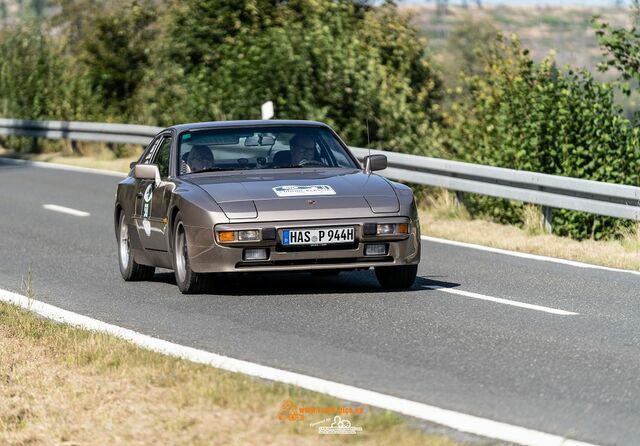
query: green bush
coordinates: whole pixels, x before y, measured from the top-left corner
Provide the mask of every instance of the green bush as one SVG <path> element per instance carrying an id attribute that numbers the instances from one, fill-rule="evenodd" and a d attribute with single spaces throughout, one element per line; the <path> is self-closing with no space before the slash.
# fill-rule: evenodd
<path id="1" fill-rule="evenodd" d="M 467 77 L 466 88 L 471 94 L 462 102 L 456 102 L 446 116 L 448 127 L 447 140 L 451 153 L 458 159 L 483 164 L 614 183 L 639 185 L 640 149 L 638 142 L 638 131 L 621 114 L 613 99 L 613 89 L 610 85 L 597 82 L 587 71 L 557 70 L 552 55 L 540 64 L 534 63 L 517 39 L 500 38 L 492 50 L 485 54 L 485 70 L 481 75 Z M 554 217 L 554 232 L 580 239 L 590 237 L 597 239 L 615 234 L 621 223 L 617 220 L 568 211 L 557 211 Z M 522 223 L 520 204 L 484 197 L 470 197 L 471 212 L 487 215 L 501 222 Z"/>
<path id="2" fill-rule="evenodd" d="M 0 82 L 0 113 L 5 116 L 28 119 L 47 119 L 58 115 L 62 101 L 59 86 L 62 81 L 64 68 L 47 31 L 39 26 L 33 25 L 23 25 L 18 27 L 0 29 Z"/>

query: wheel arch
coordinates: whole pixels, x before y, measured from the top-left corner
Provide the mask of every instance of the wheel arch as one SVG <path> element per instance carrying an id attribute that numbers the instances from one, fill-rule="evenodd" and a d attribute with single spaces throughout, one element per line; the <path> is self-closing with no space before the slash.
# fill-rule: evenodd
<path id="1" fill-rule="evenodd" d="M 173 252 L 174 238 L 174 232 L 175 220 L 177 215 L 180 211 L 179 205 L 175 204 L 171 208 L 169 213 L 168 226 L 168 236 L 169 252 L 171 253 Z"/>
<path id="2" fill-rule="evenodd" d="M 120 203 L 118 201 L 115 205 L 114 212 L 114 227 L 116 238 L 116 240 L 119 236 L 118 232 L 119 230 L 119 226 L 120 214 L 125 211 L 124 210 Z"/>

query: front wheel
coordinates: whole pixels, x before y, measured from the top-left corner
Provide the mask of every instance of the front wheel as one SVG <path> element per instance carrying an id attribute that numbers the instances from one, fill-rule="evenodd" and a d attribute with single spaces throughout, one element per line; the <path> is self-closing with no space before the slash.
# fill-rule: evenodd
<path id="1" fill-rule="evenodd" d="M 403 289 L 410 288 L 413 284 L 416 278 L 417 274 L 418 265 L 404 265 L 400 266 L 376 267 L 375 272 L 378 281 L 381 286 L 386 289 Z"/>
<path id="2" fill-rule="evenodd" d="M 127 225 L 125 221 L 125 213 L 122 211 L 119 218 L 118 235 L 118 252 L 120 272 L 125 281 L 138 281 L 149 280 L 154 277 L 155 267 L 144 265 L 139 264 L 135 261 L 131 252 L 130 242 L 130 238 Z"/>
<path id="3" fill-rule="evenodd" d="M 193 272 L 190 266 L 187 245 L 185 228 L 179 211 L 175 219 L 173 238 L 173 264 L 176 282 L 180 291 L 184 294 L 193 294 L 205 292 L 210 284 L 210 276 L 205 274 Z"/>

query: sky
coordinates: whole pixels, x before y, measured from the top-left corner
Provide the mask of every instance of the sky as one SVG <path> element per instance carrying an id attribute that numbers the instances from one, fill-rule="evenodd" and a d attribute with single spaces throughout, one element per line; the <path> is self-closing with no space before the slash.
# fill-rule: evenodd
<path id="1" fill-rule="evenodd" d="M 617 3 L 615 0 L 482 0 L 482 5 L 495 5 L 522 6 L 607 6 L 612 6 Z M 408 4 L 432 4 L 436 2 L 433 0 L 401 0 L 401 3 Z M 454 5 L 463 3 L 460 0 L 449 0 L 450 4 Z M 627 6 L 630 4 L 630 0 L 623 0 L 622 4 Z M 473 5 L 475 0 L 467 0 L 469 5 Z"/>

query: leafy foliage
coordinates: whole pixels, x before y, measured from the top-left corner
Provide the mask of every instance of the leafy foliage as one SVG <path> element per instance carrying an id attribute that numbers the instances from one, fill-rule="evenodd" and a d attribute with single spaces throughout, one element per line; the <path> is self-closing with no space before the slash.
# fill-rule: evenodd
<path id="1" fill-rule="evenodd" d="M 322 0 L 281 2 L 273 0 L 234 2 L 223 0 L 191 0 L 174 4 L 163 41 L 172 44 L 161 47 L 148 96 L 161 123 L 217 118 L 236 119 L 257 118 L 261 102 L 274 99 L 278 118 L 319 119 L 334 124 L 351 144 L 367 144 L 367 120 L 369 120 L 371 143 L 398 150 L 425 144 L 431 134 L 430 129 L 439 116 L 433 106 L 439 95 L 439 82 L 424 54 L 424 44 L 393 5 L 372 8 L 358 2 Z"/>
<path id="2" fill-rule="evenodd" d="M 132 117 L 132 112 L 137 108 L 135 95 L 148 70 L 150 46 L 153 37 L 152 26 L 155 16 L 155 10 L 150 2 L 133 0 L 126 8 L 118 8 L 112 12 L 91 17 L 90 26 L 94 32 L 87 35 L 81 44 L 80 59 L 86 68 L 87 80 L 94 94 L 107 110 L 107 114 L 126 120 Z"/>
<path id="3" fill-rule="evenodd" d="M 610 85 L 597 82 L 587 71 L 557 70 L 551 55 L 542 64 L 535 64 L 516 38 L 501 37 L 485 57 L 485 70 L 481 75 L 467 77 L 467 86 L 472 95 L 468 100 L 454 104 L 446 120 L 450 129 L 447 135 L 450 151 L 459 159 L 477 163 L 608 182 L 639 185 L 640 149 L 637 130 L 621 114 L 613 99 L 613 89 Z M 614 220 L 574 212 L 557 211 L 554 218 L 554 230 L 559 234 L 580 238 L 592 237 L 597 239 L 615 233 L 618 229 Z M 522 222 L 521 205 L 484 197 L 470 200 L 473 212 L 484 214 L 501 221 Z"/>
<path id="4" fill-rule="evenodd" d="M 595 16 L 593 22 L 596 28 L 596 34 L 603 49 L 605 59 L 598 68 L 602 71 L 606 71 L 610 68 L 615 68 L 620 72 L 623 80 L 623 92 L 628 95 L 631 93 L 631 87 L 629 82 L 632 78 L 640 82 L 640 29 L 637 28 L 640 24 L 640 0 L 633 0 L 633 24 L 630 29 L 618 28 L 613 28 L 606 22 Z"/>

